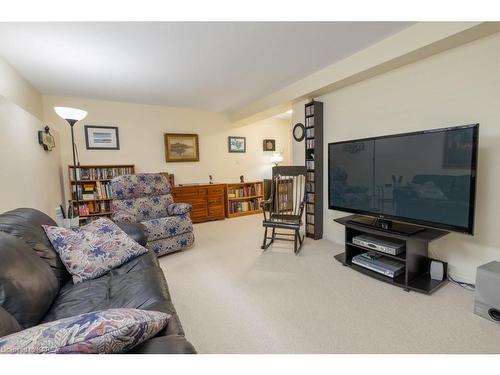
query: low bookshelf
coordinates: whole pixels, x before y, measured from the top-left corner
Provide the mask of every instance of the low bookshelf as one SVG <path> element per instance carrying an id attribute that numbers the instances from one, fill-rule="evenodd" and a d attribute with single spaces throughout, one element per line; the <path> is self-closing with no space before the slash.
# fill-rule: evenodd
<path id="1" fill-rule="evenodd" d="M 111 215 L 111 179 L 118 176 L 128 174 L 135 174 L 135 169 L 134 165 L 81 165 L 76 168 L 77 181 L 74 181 L 73 166 L 68 166 L 68 172 L 71 197 L 70 203 L 71 207 L 76 208 L 76 197 L 78 193 L 79 206 L 78 209 L 80 220 L 86 222 L 102 217 L 106 217 Z"/>
<path id="2" fill-rule="evenodd" d="M 264 185 L 262 181 L 258 181 L 256 182 L 249 182 L 226 184 L 226 217 L 230 218 L 260 213 L 262 212 L 260 204 L 264 196 Z"/>

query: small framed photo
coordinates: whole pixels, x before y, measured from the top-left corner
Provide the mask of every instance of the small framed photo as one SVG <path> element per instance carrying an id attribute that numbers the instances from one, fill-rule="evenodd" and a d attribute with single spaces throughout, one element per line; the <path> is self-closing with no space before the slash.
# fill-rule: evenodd
<path id="1" fill-rule="evenodd" d="M 166 162 L 190 162 L 199 161 L 199 151 L 198 134 L 189 134 L 165 133 L 164 138 L 166 157 Z"/>
<path id="2" fill-rule="evenodd" d="M 241 137 L 229 136 L 228 139 L 228 152 L 231 153 L 245 153 L 246 151 L 246 137 Z"/>
<path id="3" fill-rule="evenodd" d="M 89 150 L 119 150 L 119 137 L 118 128 L 119 127 L 86 125 L 84 128 L 85 132 L 86 148 Z"/>
<path id="4" fill-rule="evenodd" d="M 263 151 L 274 151 L 276 150 L 275 139 L 264 139 L 263 142 Z"/>

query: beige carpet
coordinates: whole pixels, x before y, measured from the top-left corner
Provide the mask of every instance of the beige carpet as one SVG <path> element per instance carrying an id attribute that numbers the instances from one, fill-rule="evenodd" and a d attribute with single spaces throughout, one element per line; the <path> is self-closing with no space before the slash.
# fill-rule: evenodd
<path id="1" fill-rule="evenodd" d="M 195 225 L 195 245 L 192 249 L 161 258 L 160 262 L 167 278 L 174 302 L 188 337 L 200 353 L 500 353 L 500 326 L 483 319 L 473 314 L 473 293 L 449 283 L 430 296 L 409 292 L 373 279 L 342 266 L 332 256 L 340 251 L 339 247 L 326 240 L 314 241 L 307 238 L 300 256 L 293 255 L 290 243 L 275 244 L 264 254 L 260 248 L 263 232 L 260 215 L 244 217 Z"/>

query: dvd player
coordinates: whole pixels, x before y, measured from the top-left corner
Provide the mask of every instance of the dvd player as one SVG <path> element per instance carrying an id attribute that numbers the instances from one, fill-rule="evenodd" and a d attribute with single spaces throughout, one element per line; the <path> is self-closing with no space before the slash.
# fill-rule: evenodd
<path id="1" fill-rule="evenodd" d="M 399 255 L 405 251 L 405 246 L 403 242 L 390 241 L 384 238 L 371 235 L 359 235 L 352 238 L 353 244 L 385 253 L 392 255 Z"/>
<path id="2" fill-rule="evenodd" d="M 385 257 L 381 254 L 371 252 L 361 254 L 357 255 L 352 258 L 352 263 L 364 268 L 368 269 L 383 275 L 391 278 L 395 278 L 399 276 L 404 272 L 405 268 L 404 264 L 392 259 Z"/>

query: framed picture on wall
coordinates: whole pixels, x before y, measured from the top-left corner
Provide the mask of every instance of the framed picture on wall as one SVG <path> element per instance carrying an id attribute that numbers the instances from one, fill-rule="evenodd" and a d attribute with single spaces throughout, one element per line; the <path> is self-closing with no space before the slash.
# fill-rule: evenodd
<path id="1" fill-rule="evenodd" d="M 86 149 L 91 150 L 119 150 L 119 138 L 118 127 L 106 126 L 88 125 L 84 126 L 86 145 Z"/>
<path id="2" fill-rule="evenodd" d="M 276 150 L 275 139 L 264 139 L 263 142 L 263 151 L 274 151 Z"/>
<path id="3" fill-rule="evenodd" d="M 228 139 L 228 152 L 233 153 L 245 153 L 246 151 L 246 137 L 241 137 L 229 136 Z"/>
<path id="4" fill-rule="evenodd" d="M 188 162 L 199 161 L 199 151 L 198 134 L 188 134 L 166 133 L 164 136 L 165 149 L 166 157 L 166 162 Z"/>

